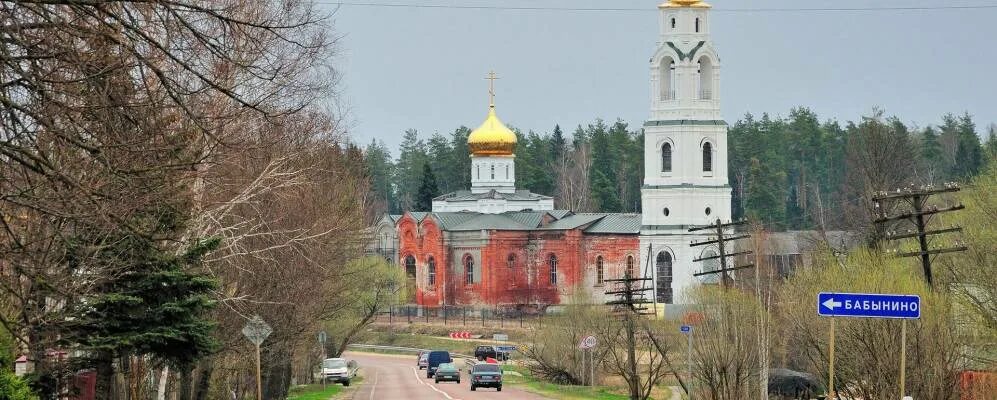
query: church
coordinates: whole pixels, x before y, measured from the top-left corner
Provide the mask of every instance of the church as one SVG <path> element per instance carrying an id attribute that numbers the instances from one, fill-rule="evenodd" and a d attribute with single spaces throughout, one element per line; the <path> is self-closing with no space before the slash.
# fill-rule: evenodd
<path id="1" fill-rule="evenodd" d="M 644 124 L 644 172 L 641 214 L 583 213 L 555 209 L 553 198 L 516 187 L 515 148 L 518 137 L 497 117 L 493 85 L 486 119 L 467 139 L 471 155 L 471 188 L 436 197 L 431 212 L 412 212 L 384 216 L 374 228 L 369 252 L 377 253 L 403 268 L 409 282 L 410 301 L 423 306 L 472 305 L 523 308 L 582 302 L 607 302 L 607 280 L 627 276 L 652 278 L 655 303 L 681 305 L 689 288 L 709 282 L 693 276 L 695 272 L 717 270 L 717 261 L 698 262 L 693 260 L 717 255 L 716 249 L 690 246 L 690 242 L 708 240 L 708 233 L 690 233 L 688 228 L 731 220 L 731 193 L 727 170 L 727 125 L 720 116 L 719 92 L 720 60 L 710 37 L 709 5 L 699 0 L 669 0 L 659 6 L 660 28 L 657 48 L 650 60 L 650 116 Z"/>

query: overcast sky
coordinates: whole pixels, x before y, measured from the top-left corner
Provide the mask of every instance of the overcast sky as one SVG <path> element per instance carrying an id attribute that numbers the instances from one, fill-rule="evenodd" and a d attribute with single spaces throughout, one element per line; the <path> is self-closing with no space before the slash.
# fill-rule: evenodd
<path id="1" fill-rule="evenodd" d="M 435 132 L 447 134 L 462 124 L 474 128 L 484 119 L 487 107 L 487 71 L 494 69 L 501 78 L 496 85 L 498 114 L 507 124 L 521 129 L 548 133 L 557 122 L 567 131 L 600 118 L 610 121 L 620 118 L 637 127 L 649 114 L 649 58 L 655 49 L 657 38 L 656 0 L 364 0 L 369 3 L 505 6 L 596 7 L 644 8 L 648 11 L 547 11 L 377 7 L 342 4 L 333 16 L 334 29 L 342 36 L 337 64 L 344 75 L 340 90 L 348 107 L 352 138 L 363 145 L 374 139 L 386 141 L 395 156 L 401 135 L 408 128 L 418 129 L 424 138 Z M 747 113 L 784 115 L 794 106 L 812 107 L 823 119 L 855 120 L 877 106 L 917 126 L 936 123 L 945 112 L 973 114 L 981 131 L 997 119 L 997 9 L 909 11 L 773 11 L 737 12 L 729 9 L 915 6 L 997 5 L 995 0 L 930 1 L 910 0 L 714 0 L 711 30 L 722 61 L 720 100 L 724 116 L 731 123 Z"/>

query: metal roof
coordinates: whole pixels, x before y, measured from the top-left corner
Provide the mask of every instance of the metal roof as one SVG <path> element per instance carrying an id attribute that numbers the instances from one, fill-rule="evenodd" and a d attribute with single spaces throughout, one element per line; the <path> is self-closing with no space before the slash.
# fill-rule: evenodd
<path id="1" fill-rule="evenodd" d="M 618 214 L 613 213 L 605 215 L 596 222 L 584 230 L 587 233 L 625 234 L 639 234 L 641 227 L 642 218 L 641 214 Z"/>
<path id="2" fill-rule="evenodd" d="M 431 214 L 440 224 L 441 229 L 446 230 L 450 229 L 452 227 L 457 226 L 480 215 L 481 214 L 470 212 L 437 212 Z"/>
<path id="3" fill-rule="evenodd" d="M 537 200 L 553 199 L 551 197 L 534 193 L 527 190 L 517 190 L 512 193 L 499 192 L 495 190 L 491 190 L 483 193 L 473 193 L 468 190 L 459 190 L 459 191 L 448 193 L 437 197 L 432 200 L 437 201 L 455 202 L 470 201 L 474 201 L 484 199 L 501 199 L 514 201 Z"/>
<path id="4" fill-rule="evenodd" d="M 607 214 L 573 214 L 553 222 L 546 226 L 542 227 L 542 229 L 549 230 L 563 230 L 576 229 L 592 223 L 604 217 Z"/>
<path id="5" fill-rule="evenodd" d="M 509 216 L 500 214 L 478 214 L 477 216 L 458 225 L 448 228 L 451 231 L 497 230 L 532 230 L 533 228 L 517 221 Z"/>

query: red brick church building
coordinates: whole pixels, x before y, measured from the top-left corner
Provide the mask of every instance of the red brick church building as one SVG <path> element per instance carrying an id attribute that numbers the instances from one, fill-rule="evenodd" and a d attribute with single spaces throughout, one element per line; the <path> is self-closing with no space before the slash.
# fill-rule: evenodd
<path id="1" fill-rule="evenodd" d="M 407 212 L 401 215 L 386 215 L 375 229 L 375 250 L 403 268 L 409 280 L 410 300 L 421 305 L 482 305 L 505 306 L 545 305 L 603 300 L 605 280 L 620 277 L 629 271 L 636 276 L 640 270 L 638 250 L 641 214 L 578 214 L 564 210 L 554 210 L 551 197 L 516 189 L 514 159 L 516 135 L 499 120 L 492 103 L 486 121 L 469 136 L 468 142 L 472 155 L 472 187 L 468 190 L 447 194 L 434 199 L 432 212 Z"/>

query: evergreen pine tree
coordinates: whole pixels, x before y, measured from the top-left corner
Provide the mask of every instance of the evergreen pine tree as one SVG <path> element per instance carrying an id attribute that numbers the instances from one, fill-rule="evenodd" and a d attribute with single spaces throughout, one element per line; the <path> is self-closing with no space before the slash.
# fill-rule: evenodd
<path id="1" fill-rule="evenodd" d="M 416 130 L 409 129 L 405 133 L 400 148 L 399 156 L 395 168 L 395 179 L 400 210 L 412 210 L 415 204 L 423 173 L 423 168 L 428 158 L 424 142 L 420 139 Z"/>
<path id="2" fill-rule="evenodd" d="M 958 119 L 958 142 L 955 155 L 955 162 L 953 166 L 952 176 L 957 179 L 968 180 L 978 174 L 983 164 L 983 152 L 979 137 L 976 132 L 975 125 L 970 115 L 966 113 Z"/>
<path id="3" fill-rule="evenodd" d="M 567 148 L 567 141 L 560 126 L 556 124 L 550 138 L 550 151 L 551 155 L 549 159 L 553 161 L 560 160 L 561 158 L 566 156 Z"/>
<path id="4" fill-rule="evenodd" d="M 214 324 L 206 313 L 215 305 L 212 292 L 217 285 L 214 279 L 196 271 L 205 255 L 217 248 L 220 240 L 214 239 L 199 242 L 180 254 L 160 244 L 180 231 L 177 211 L 164 206 L 164 210 L 151 212 L 132 221 L 132 230 L 97 235 L 98 229 L 89 230 L 88 234 L 73 241 L 68 261 L 77 272 L 91 269 L 117 272 L 109 276 L 94 277 L 95 295 L 80 302 L 76 307 L 69 335 L 91 359 L 98 375 L 97 398 L 108 398 L 113 374 L 113 360 L 128 356 L 147 356 L 185 371 L 192 368 L 193 363 L 215 350 L 217 343 L 213 336 Z M 95 255 L 90 253 L 94 247 L 99 249 Z"/>
<path id="5" fill-rule="evenodd" d="M 368 145 L 364 152 L 364 160 L 366 168 L 366 174 L 370 181 L 371 189 L 375 200 L 379 205 L 381 212 L 397 213 L 400 211 L 395 197 L 393 174 L 394 166 L 389 151 L 383 142 L 379 142 L 375 140 Z"/>
<path id="6" fill-rule="evenodd" d="M 943 166 L 943 155 L 941 146 L 938 135 L 935 129 L 929 126 L 922 133 L 920 142 L 921 148 L 920 154 L 924 167 L 930 171 L 940 171 Z"/>
<path id="7" fill-rule="evenodd" d="M 985 144 L 984 151 L 987 160 L 987 164 L 992 167 L 996 165 L 995 162 L 997 162 L 997 124 L 991 124 L 989 128 L 989 132 L 988 137 Z"/>
<path id="8" fill-rule="evenodd" d="M 439 195 L 439 191 L 435 176 L 428 163 L 423 165 L 423 172 L 416 200 L 414 211 L 423 211 L 427 212 L 432 211 L 432 200 Z"/>

